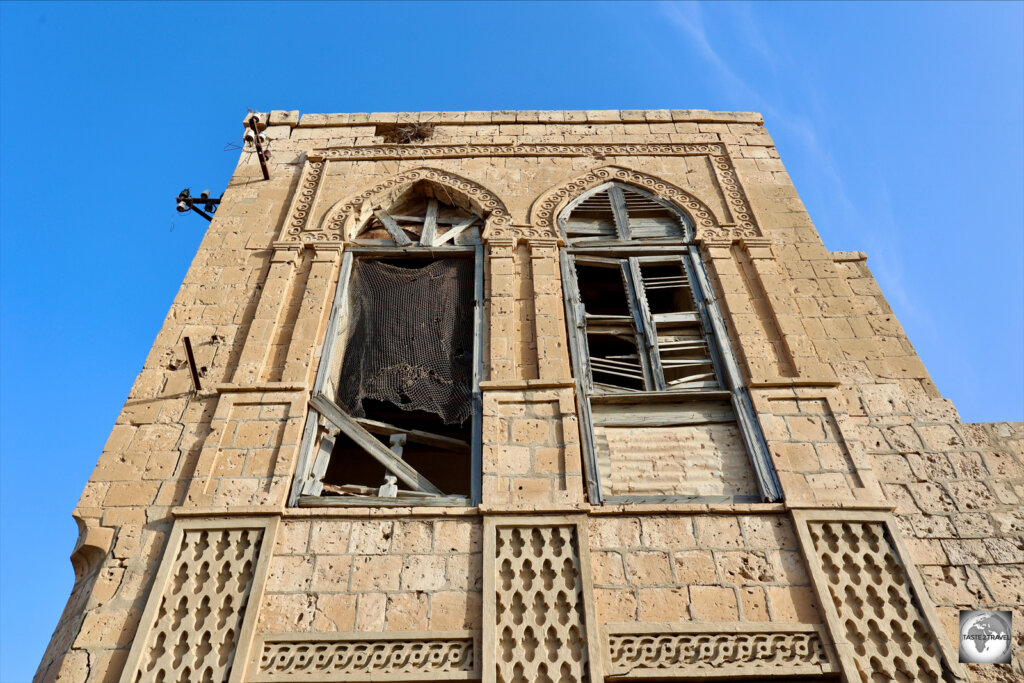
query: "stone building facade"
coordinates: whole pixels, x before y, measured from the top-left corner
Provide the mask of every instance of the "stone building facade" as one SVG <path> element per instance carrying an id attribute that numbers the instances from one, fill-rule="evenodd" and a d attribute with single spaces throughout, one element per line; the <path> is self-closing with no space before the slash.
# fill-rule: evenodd
<path id="1" fill-rule="evenodd" d="M 655 110 L 318 115 L 281 111 L 257 115 L 263 144 L 271 150 L 266 181 L 253 150 L 247 148 L 76 509 L 75 586 L 36 676 L 38 681 L 499 681 L 522 683 L 615 680 L 1021 680 L 1024 567 L 1024 424 L 964 424 L 934 385 L 867 267 L 863 252 L 830 252 L 818 236 L 758 114 Z M 966 666 L 957 663 L 959 609 L 1017 609 L 1012 664 Z M 194 390 L 182 338 L 191 339 L 202 388 Z"/>

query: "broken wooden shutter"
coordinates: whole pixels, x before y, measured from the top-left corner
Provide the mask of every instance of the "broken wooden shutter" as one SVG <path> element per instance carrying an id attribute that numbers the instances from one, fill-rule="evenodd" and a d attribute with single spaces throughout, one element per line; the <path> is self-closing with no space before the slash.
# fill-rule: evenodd
<path id="1" fill-rule="evenodd" d="M 584 443 L 589 494 L 592 501 L 625 502 L 689 499 L 746 501 L 781 499 L 781 490 L 729 343 L 726 329 L 698 255 L 686 242 L 693 238 L 692 226 L 680 212 L 642 190 L 610 182 L 571 202 L 558 221 L 570 246 L 562 256 L 563 285 L 582 421 L 588 433 Z M 630 450 L 639 446 L 671 449 L 671 439 L 695 440 L 722 457 L 722 490 L 708 494 L 705 489 L 656 492 L 657 483 L 622 481 L 626 489 L 614 490 L 615 469 L 652 467 L 656 476 L 657 464 L 637 462 Z M 743 471 L 739 479 L 730 479 L 727 473 Z M 670 440 L 656 447 L 660 433 Z"/>
<path id="2" fill-rule="evenodd" d="M 640 189 L 609 182 L 569 205 L 560 222 L 570 244 L 589 244 L 607 241 L 626 241 L 638 239 L 682 239 L 688 236 L 689 228 L 679 213 L 656 198 Z"/>
<path id="3" fill-rule="evenodd" d="M 386 504 L 416 498 L 419 504 L 460 504 L 479 499 L 480 379 L 480 332 L 483 291 L 481 246 L 468 247 L 446 246 L 441 250 L 453 258 L 443 258 L 434 247 L 350 247 L 346 253 L 311 402 L 291 504 L 344 504 Z M 324 484 L 326 475 L 337 478 L 335 459 L 346 463 L 353 447 L 383 468 L 382 481 L 370 487 L 362 483 Z M 389 279 L 374 301 L 357 301 L 366 295 L 358 274 L 367 267 L 371 271 L 428 281 L 416 284 L 418 296 L 397 293 Z M 362 416 L 362 398 L 392 403 L 398 417 L 384 421 Z M 465 480 L 454 490 L 434 477 L 456 469 L 450 456 L 465 460 Z M 421 417 L 406 425 L 401 418 L 404 409 L 416 409 L 412 415 L 434 414 L 436 429 L 416 429 Z M 367 312 L 374 326 L 384 325 L 388 339 L 365 339 Z M 391 377 L 405 353 L 408 377 Z M 447 217 L 448 233 L 472 223 Z M 460 424 L 454 437 L 444 426 L 451 421 Z M 419 346 L 411 339 L 397 339 L 404 334 L 421 337 Z M 436 367 L 438 357 L 453 367 Z M 406 330 L 393 329 L 400 321 L 409 326 Z M 418 453 L 420 465 L 407 461 Z M 426 219 L 435 213 L 428 204 Z M 383 349 L 387 358 L 376 362 Z M 426 460 L 431 453 L 444 455 Z M 434 472 L 426 477 L 422 467 Z M 325 491 L 336 495 L 324 499 Z"/>

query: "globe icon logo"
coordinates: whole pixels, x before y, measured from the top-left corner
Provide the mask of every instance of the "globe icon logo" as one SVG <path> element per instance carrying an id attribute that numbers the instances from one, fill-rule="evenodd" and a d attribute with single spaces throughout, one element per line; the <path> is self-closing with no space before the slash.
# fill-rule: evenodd
<path id="1" fill-rule="evenodd" d="M 963 663 L 1005 663 L 1010 661 L 1012 631 L 1011 624 L 1011 611 L 960 611 L 960 634 L 959 661 Z"/>

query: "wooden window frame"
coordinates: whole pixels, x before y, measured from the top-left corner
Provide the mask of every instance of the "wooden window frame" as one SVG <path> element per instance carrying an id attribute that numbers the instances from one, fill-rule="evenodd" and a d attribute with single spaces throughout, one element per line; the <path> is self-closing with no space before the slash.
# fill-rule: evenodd
<path id="1" fill-rule="evenodd" d="M 289 506 L 466 506 L 479 504 L 482 474 L 482 396 L 480 388 L 482 369 L 482 327 L 484 291 L 483 274 L 484 255 L 482 243 L 471 246 L 439 246 L 359 245 L 357 241 L 354 245 L 346 247 L 304 428 L 297 467 L 288 502 Z M 445 495 L 409 465 L 397 457 L 366 428 L 368 420 L 358 420 L 346 414 L 325 391 L 337 355 L 343 351 L 344 343 L 339 332 L 346 317 L 353 269 L 356 260 L 395 260 L 404 258 L 425 259 L 469 258 L 474 259 L 472 404 L 470 454 L 471 496 Z M 428 494 L 417 498 L 322 496 L 319 487 L 329 465 L 335 434 L 344 433 L 399 480 L 414 490 Z M 431 437 L 409 429 L 406 433 L 411 441 Z M 319 436 L 322 419 L 328 432 Z"/>
<path id="2" fill-rule="evenodd" d="M 564 302 L 569 329 L 570 347 L 583 435 L 584 464 L 590 501 L 595 504 L 659 502 L 776 502 L 782 499 L 782 490 L 746 386 L 743 380 L 713 288 L 696 247 L 692 245 L 693 233 L 692 223 L 679 209 L 646 193 L 678 216 L 683 227 L 683 238 L 665 239 L 631 239 L 627 226 L 628 219 L 621 201 L 621 192 L 615 183 L 606 183 L 573 200 L 560 214 L 558 223 L 567 245 L 560 253 Z M 732 406 L 736 422 L 754 473 L 760 495 L 719 497 L 675 495 L 655 496 L 627 495 L 606 495 L 602 492 L 597 457 L 592 406 L 594 399 L 607 402 L 684 401 L 727 397 Z M 668 262 L 678 257 L 689 277 L 691 293 L 698 313 L 720 389 L 667 390 L 651 314 L 645 299 L 637 290 L 643 286 L 639 271 L 640 259 L 655 258 Z M 575 264 L 581 259 L 618 259 L 622 265 L 624 288 L 637 332 L 637 351 L 644 373 L 645 390 L 604 393 L 595 393 L 583 303 L 578 285 Z M 565 221 L 575 207 L 588 197 L 609 190 L 619 239 L 594 241 L 575 246 L 565 235 Z"/>

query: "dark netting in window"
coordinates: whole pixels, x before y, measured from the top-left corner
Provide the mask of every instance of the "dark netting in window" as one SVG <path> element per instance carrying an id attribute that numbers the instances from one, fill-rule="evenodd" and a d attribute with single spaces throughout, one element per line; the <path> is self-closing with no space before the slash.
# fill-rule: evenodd
<path id="1" fill-rule="evenodd" d="M 339 389 L 339 401 L 353 416 L 364 417 L 362 399 L 387 401 L 406 411 L 426 411 L 440 416 L 446 424 L 460 424 L 471 415 L 474 265 L 471 259 L 438 259 L 420 267 L 403 267 L 400 262 L 356 261 L 350 286 L 351 298 L 350 331 L 343 360 Z"/>

